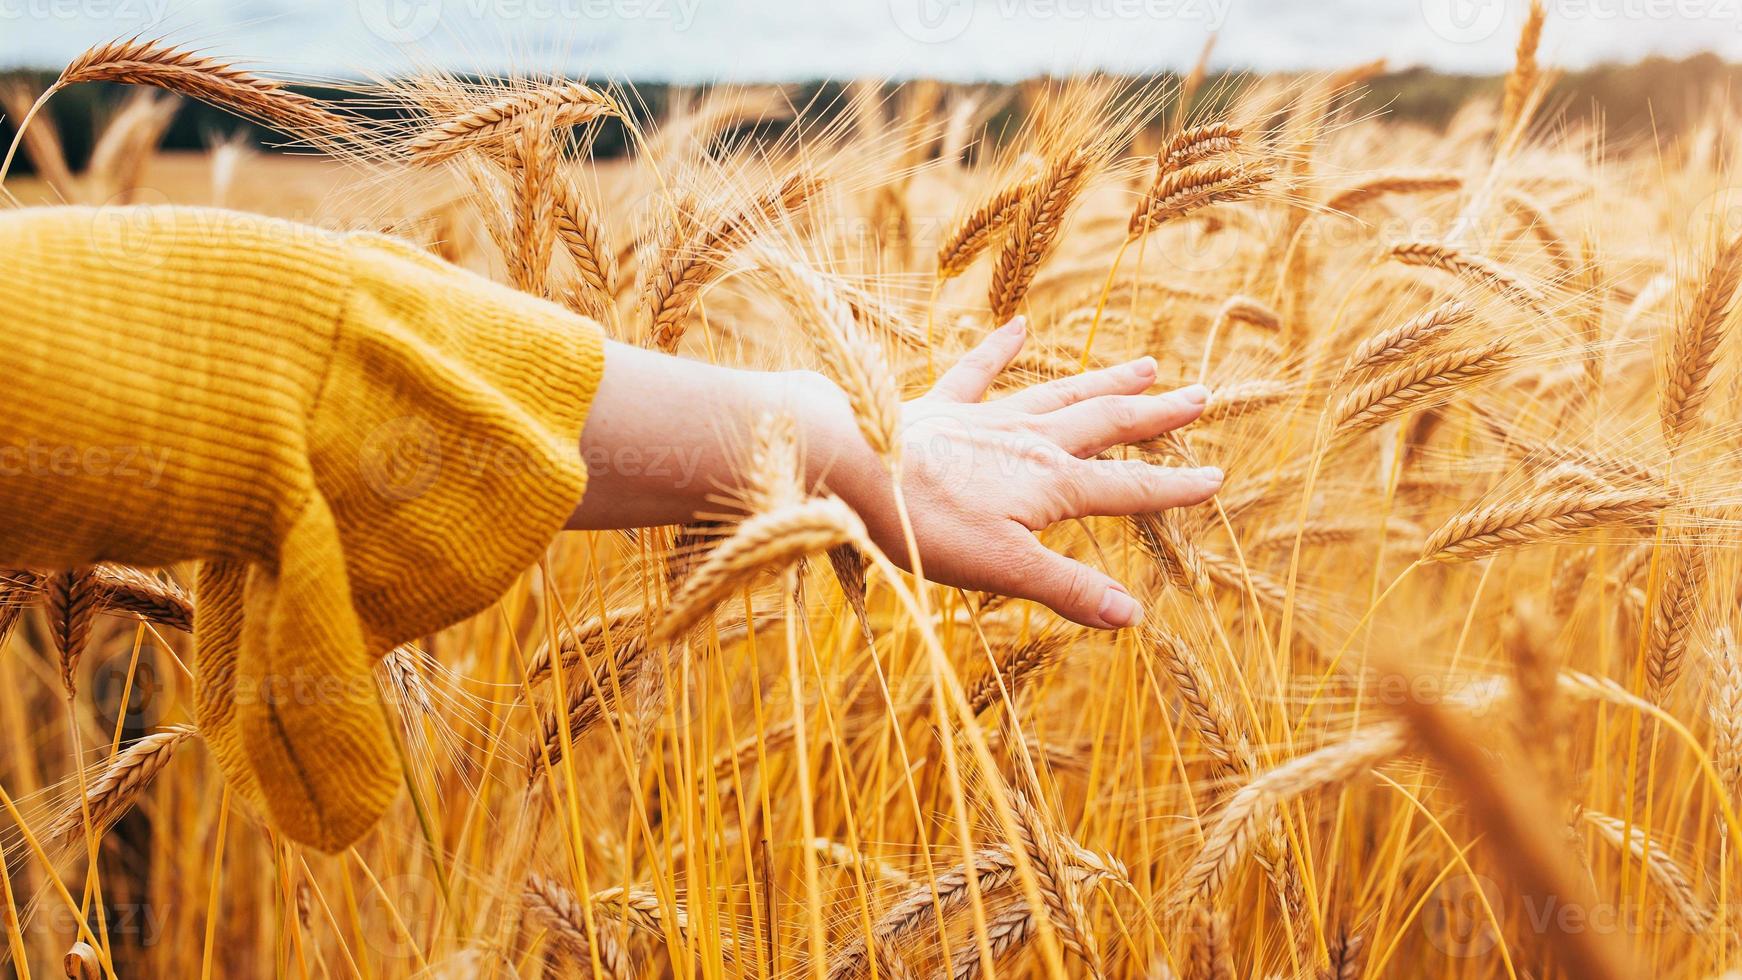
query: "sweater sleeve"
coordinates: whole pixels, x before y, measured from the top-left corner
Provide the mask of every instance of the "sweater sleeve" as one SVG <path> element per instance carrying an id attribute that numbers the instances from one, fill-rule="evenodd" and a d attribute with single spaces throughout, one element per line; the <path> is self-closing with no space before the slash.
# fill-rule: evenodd
<path id="1" fill-rule="evenodd" d="M 331 851 L 352 843 L 393 802 L 401 778 L 371 668 L 391 647 L 483 610 L 540 553 L 582 496 L 586 475 L 577 444 L 604 362 L 598 327 L 556 306 L 474 276 L 400 243 L 212 209 L 51 208 L 0 212 L 0 293 L 7 305 L 0 363 L 11 408 L 0 415 L 0 564 L 57 569 L 109 560 L 147 566 L 198 560 L 195 711 L 204 736 L 232 786 L 291 838 Z"/>

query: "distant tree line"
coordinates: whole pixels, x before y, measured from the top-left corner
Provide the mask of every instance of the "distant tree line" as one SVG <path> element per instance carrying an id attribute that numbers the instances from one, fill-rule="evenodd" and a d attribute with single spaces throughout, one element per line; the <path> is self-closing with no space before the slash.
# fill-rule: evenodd
<path id="1" fill-rule="evenodd" d="M 1653 58 L 1627 65 L 1607 65 L 1560 75 L 1547 97 L 1544 111 L 1575 119 L 1600 115 L 1612 140 L 1675 136 L 1739 87 L 1742 68 L 1709 53 L 1680 60 Z M 1432 127 L 1443 126 L 1470 97 L 1498 93 L 1498 78 L 1412 69 L 1379 76 L 1368 83 L 1357 108 Z M 103 121 L 123 96 L 121 85 L 78 85 L 56 94 L 45 113 L 57 127 L 69 162 L 78 170 L 87 158 Z M 191 100 L 182 107 L 162 141 L 166 149 L 201 149 L 216 140 L 242 133 L 264 150 L 283 147 L 284 139 L 267 130 Z M 849 102 L 842 82 L 816 82 L 787 86 L 795 105 L 816 107 L 823 113 L 843 111 Z M 302 86 L 299 91 L 344 105 L 355 114 L 389 120 L 396 110 L 346 90 Z M 635 84 L 634 114 L 659 117 L 682 90 L 664 83 Z M 591 149 L 596 156 L 607 158 L 625 153 L 628 138 L 621 124 L 601 126 Z M 1206 80 L 1199 103 L 1224 99 L 1240 87 L 1241 78 L 1227 75 Z M 989 123 L 989 133 L 1013 132 L 1020 113 L 1019 100 L 1015 100 Z M 47 72 L 0 73 L 0 85 L 22 80 L 39 91 L 54 79 Z M 15 121 L 0 119 L 0 139 L 11 142 Z M 1190 114 L 1196 119 L 1214 115 L 1214 105 L 1198 104 Z M 760 128 L 775 136 L 785 123 L 768 123 Z M 1175 82 L 1175 76 L 1159 75 L 1137 81 Z M 21 153 L 16 172 L 29 172 L 29 160 Z"/>

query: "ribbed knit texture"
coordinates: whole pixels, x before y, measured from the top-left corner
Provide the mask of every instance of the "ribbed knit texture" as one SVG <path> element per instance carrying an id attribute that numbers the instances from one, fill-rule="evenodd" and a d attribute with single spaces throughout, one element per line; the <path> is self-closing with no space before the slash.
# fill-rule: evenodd
<path id="1" fill-rule="evenodd" d="M 380 236 L 340 234 L 216 209 L 54 208 L 0 212 L 0 368 L 10 407 L 0 415 L 0 564 L 48 569 L 108 560 L 148 566 L 198 559 L 195 710 L 204 735 L 234 789 L 291 838 L 330 851 L 353 843 L 394 800 L 402 780 L 371 667 L 388 649 L 483 610 L 539 554 L 581 497 L 586 482 L 577 442 L 603 366 L 602 338 L 595 324 Z"/>

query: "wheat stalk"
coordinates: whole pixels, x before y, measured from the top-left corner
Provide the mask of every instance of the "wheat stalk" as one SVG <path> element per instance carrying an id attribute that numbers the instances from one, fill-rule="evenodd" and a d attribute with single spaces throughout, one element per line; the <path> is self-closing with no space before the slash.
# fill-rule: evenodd
<path id="1" fill-rule="evenodd" d="M 1742 660 L 1738 656 L 1735 633 L 1728 625 L 1717 628 L 1710 650 L 1712 681 L 1708 704 L 1708 714 L 1711 725 L 1709 742 L 1712 761 L 1724 788 L 1733 802 L 1742 799 Z"/>
<path id="2" fill-rule="evenodd" d="M 1361 980 L 1364 970 L 1365 935 L 1350 932 L 1341 929 L 1328 943 L 1328 964 L 1318 972 L 1318 980 Z"/>
<path id="3" fill-rule="evenodd" d="M 1206 907 L 1200 907 L 1193 918 L 1192 939 L 1185 980 L 1234 980 L 1236 973 L 1229 944 L 1229 928 L 1228 917 L 1224 912 Z"/>
<path id="4" fill-rule="evenodd" d="M 674 641 L 735 591 L 750 577 L 762 571 L 787 567 L 805 555 L 819 553 L 843 544 L 866 542 L 866 532 L 857 515 L 836 497 L 819 497 L 776 511 L 755 515 L 740 523 L 732 536 L 723 541 L 686 581 L 655 628 L 652 642 L 659 646 Z"/>
<path id="5" fill-rule="evenodd" d="M 1654 703 L 1663 704 L 1679 676 L 1691 629 L 1696 619 L 1708 568 L 1708 559 L 1704 548 L 1699 542 L 1681 541 L 1671 547 L 1648 631 L 1646 661 L 1647 697 Z"/>
<path id="6" fill-rule="evenodd" d="M 1742 234 L 1718 248 L 1696 289 L 1686 312 L 1677 322 L 1672 336 L 1660 402 L 1660 417 L 1666 443 L 1677 447 L 1698 422 L 1710 390 L 1711 374 L 1728 323 L 1738 287 L 1742 282 Z"/>
<path id="7" fill-rule="evenodd" d="M 1050 166 L 1034 188 L 1027 194 L 1010 219 L 1008 232 L 994 269 L 988 302 L 995 322 L 1004 323 L 1015 316 L 1041 265 L 1057 246 L 1067 214 L 1086 186 L 1093 172 L 1094 156 L 1088 148 L 1077 148 L 1064 153 Z"/>
<path id="8" fill-rule="evenodd" d="M 1660 492 L 1649 490 L 1594 491 L 1577 487 L 1552 489 L 1520 498 L 1475 505 L 1452 517 L 1428 538 L 1423 547 L 1423 561 L 1466 561 L 1486 557 L 1503 549 L 1551 540 L 1596 527 L 1635 523 L 1651 518 L 1670 503 Z"/>
<path id="9" fill-rule="evenodd" d="M 86 813 L 93 836 L 100 837 L 135 804 L 144 792 L 169 763 L 182 745 L 198 733 L 191 725 L 175 725 L 138 739 L 110 760 L 102 771 L 88 781 L 83 797 L 63 808 L 48 825 L 42 837 L 62 848 L 69 848 L 84 836 Z"/>
<path id="10" fill-rule="evenodd" d="M 1488 379 L 1506 369 L 1512 361 L 1508 341 L 1501 339 L 1477 346 L 1427 354 L 1383 376 L 1352 389 L 1337 403 L 1332 414 L 1337 435 L 1347 435 L 1371 429 L 1405 412 L 1421 410 L 1439 404 L 1456 391 Z"/>
<path id="11" fill-rule="evenodd" d="M 1547 299 L 1537 287 L 1528 283 L 1519 276 L 1484 257 L 1470 253 L 1449 244 L 1424 241 L 1407 241 L 1394 244 L 1388 251 L 1389 258 L 1404 265 L 1436 269 L 1454 275 L 1464 281 L 1490 289 L 1522 306 L 1531 312 L 1546 318 L 1553 317 Z"/>
<path id="12" fill-rule="evenodd" d="M 1161 225 L 1211 205 L 1244 200 L 1257 195 L 1275 175 L 1274 169 L 1265 165 L 1249 165 L 1241 163 L 1205 163 L 1170 172 L 1160 177 L 1139 202 L 1128 223 L 1127 240 L 1136 240 Z"/>
<path id="13" fill-rule="evenodd" d="M 1271 379 L 1254 379 L 1215 387 L 1212 391 L 1199 421 L 1207 423 L 1230 421 L 1255 411 L 1277 406 L 1294 398 L 1298 389 L 1293 383 Z"/>
<path id="14" fill-rule="evenodd" d="M 15 569 L 0 572 L 0 647 L 4 644 L 16 627 L 28 605 L 36 599 L 43 581 L 43 576 L 29 570 Z"/>
<path id="15" fill-rule="evenodd" d="M 598 319 L 607 317 L 617 291 L 618 267 L 614 253 L 605 242 L 602 223 L 592 207 L 566 176 L 558 175 L 548 183 L 554 214 L 556 236 L 578 272 L 578 284 L 573 293 L 571 306 L 585 315 Z"/>
<path id="16" fill-rule="evenodd" d="M 900 391 L 882 346 L 865 331 L 852 307 L 828 279 L 810 267 L 782 256 L 765 253 L 764 265 L 803 314 L 803 321 L 827 373 L 846 393 L 858 427 L 870 448 L 892 467 L 899 462 Z"/>
<path id="17" fill-rule="evenodd" d="M 1583 820 L 1597 829 L 1600 835 L 1613 846 L 1629 854 L 1641 862 L 1648 876 L 1671 900 L 1671 906 L 1686 927 L 1696 933 L 1703 933 L 1712 925 L 1714 913 L 1697 894 L 1687 873 L 1670 856 L 1662 844 L 1655 841 L 1637 824 L 1591 810 L 1583 812 Z"/>
<path id="18" fill-rule="evenodd" d="M 1217 319 L 1243 322 L 1272 333 L 1281 331 L 1283 324 L 1280 316 L 1274 309 L 1251 297 L 1237 294 L 1227 298 L 1218 310 Z"/>
<path id="19" fill-rule="evenodd" d="M 658 348 L 667 352 L 675 350 L 683 334 L 687 318 L 702 288 L 722 274 L 724 257 L 747 243 L 761 228 L 783 214 L 794 214 L 820 190 L 820 182 L 802 171 L 788 176 L 777 187 L 755 198 L 748 207 L 721 220 L 702 232 L 691 225 L 688 210 L 680 207 L 682 218 L 672 229 L 679 240 L 658 263 L 642 292 L 642 308 L 647 311 L 650 335 Z"/>
<path id="20" fill-rule="evenodd" d="M 982 847 L 973 854 L 971 873 L 968 865 L 958 865 L 937 874 L 932 882 L 919 884 L 886 910 L 872 926 L 868 943 L 865 934 L 856 935 L 831 954 L 826 971 L 827 980 L 849 980 L 867 975 L 874 952 L 893 948 L 905 936 L 968 901 L 970 872 L 982 895 L 1014 879 L 1016 866 L 1010 851 L 1006 846 Z"/>
<path id="21" fill-rule="evenodd" d="M 1324 208 L 1334 212 L 1347 212 L 1387 196 L 1404 194 L 1435 193 L 1458 190 L 1463 186 L 1463 179 L 1457 174 L 1428 171 L 1390 172 L 1370 177 L 1340 191 L 1328 199 Z"/>
<path id="22" fill-rule="evenodd" d="M 579 125 L 609 116 L 621 116 L 621 110 L 609 97 L 580 82 L 566 81 L 504 96 L 460 112 L 415 134 L 403 143 L 401 150 L 412 161 L 426 165 L 441 163 L 469 150 L 490 148 L 508 139 L 522 121 L 529 121 L 527 128 L 546 132 Z"/>
<path id="23" fill-rule="evenodd" d="M 1505 82 L 1501 116 L 1497 130 L 1502 140 L 1510 139 L 1513 132 L 1527 121 L 1524 113 L 1540 76 L 1536 55 L 1545 19 L 1545 10 L 1540 0 L 1532 0 L 1517 43 L 1514 65 Z"/>
<path id="24" fill-rule="evenodd" d="M 1044 671 L 1059 660 L 1073 635 L 1064 630 L 1041 631 L 1023 642 L 1012 645 L 1005 654 L 997 658 L 995 666 L 966 686 L 966 697 L 972 713 L 978 714 L 994 704 L 1008 699 L 1013 704 L 1026 684 L 1036 675 Z"/>
<path id="25" fill-rule="evenodd" d="M 183 632 L 193 632 L 193 598 L 174 583 L 127 566 L 105 563 L 94 566 L 91 571 L 91 584 L 102 611 L 124 611 L 145 620 Z"/>
<path id="26" fill-rule="evenodd" d="M 1100 956 L 1080 893 L 1079 882 L 1068 854 L 1048 824 L 1045 817 L 1023 792 L 1012 793 L 1012 807 L 1019 836 L 1017 841 L 1032 868 L 1041 898 L 1065 948 L 1085 961 L 1090 976 L 1100 978 L 1103 974 Z"/>
<path id="27" fill-rule="evenodd" d="M 1231 152 L 1239 147 L 1244 134 L 1240 128 L 1225 121 L 1215 121 L 1179 130 L 1163 143 L 1156 155 L 1158 176 L 1172 173 L 1180 169 L 1213 157 Z"/>
<path id="28" fill-rule="evenodd" d="M 352 135 L 352 124 L 314 99 L 286 89 L 281 83 L 263 78 L 222 61 L 177 48 L 161 40 L 134 38 L 94 46 L 69 63 L 38 104 L 58 89 L 84 82 L 116 82 L 161 88 L 202 101 L 301 137 L 328 140 Z"/>
<path id="29" fill-rule="evenodd" d="M 1473 316 L 1473 309 L 1463 302 L 1452 299 L 1397 326 L 1374 335 L 1360 343 L 1348 356 L 1342 372 L 1346 375 L 1387 365 L 1421 354 L 1446 337 L 1456 328 L 1469 322 Z"/>
<path id="30" fill-rule="evenodd" d="M 626 978 L 634 975 L 633 963 L 627 952 L 614 936 L 602 930 L 587 930 L 584 906 L 575 895 L 551 879 L 535 873 L 528 875 L 522 894 L 522 900 L 529 911 L 551 929 L 569 957 L 583 964 L 589 971 L 593 951 L 597 951 L 600 966 L 606 978 Z"/>
<path id="31" fill-rule="evenodd" d="M 1205 663 L 1187 643 L 1172 633 L 1158 628 L 1146 628 L 1156 656 L 1184 705 L 1200 744 L 1212 757 L 1218 783 L 1251 771 L 1255 764 L 1252 750 L 1234 722 L 1233 717 Z"/>
<path id="32" fill-rule="evenodd" d="M 41 600 L 43 613 L 49 625 L 49 633 L 58 658 L 60 676 L 66 696 L 70 699 L 77 693 L 77 667 L 86 647 L 99 598 L 92 570 L 87 567 L 56 573 L 43 583 Z"/>
<path id="33" fill-rule="evenodd" d="M 36 172 L 56 195 L 63 199 L 69 199 L 76 193 L 74 177 L 67 161 L 59 135 L 51 120 L 45 119 L 28 126 L 18 127 L 25 148 Z M 34 94 L 34 87 L 23 81 L 0 84 L 0 106 L 7 118 L 17 123 L 26 119 L 31 115 L 38 96 Z"/>
<path id="34" fill-rule="evenodd" d="M 937 277 L 940 281 L 955 278 L 963 274 L 976 258 L 998 240 L 999 235 L 1007 228 L 1021 204 L 1036 192 L 1040 179 L 1036 178 L 1010 184 L 980 203 L 960 220 L 940 244 L 936 255 Z"/>
<path id="35" fill-rule="evenodd" d="M 1213 823 L 1205 832 L 1203 845 L 1182 876 L 1175 893 L 1176 905 L 1206 900 L 1218 892 L 1253 841 L 1262 822 L 1278 804 L 1307 792 L 1343 783 L 1402 754 L 1408 742 L 1401 724 L 1386 723 L 1369 727 L 1339 742 L 1292 759 L 1252 779 L 1233 793 L 1217 813 Z"/>
<path id="36" fill-rule="evenodd" d="M 510 276 L 517 289 L 543 297 L 549 296 L 548 273 L 557 232 L 554 216 L 552 188 L 556 180 L 558 153 L 555 141 L 543 130 L 531 126 L 521 128 L 507 146 L 507 166 L 511 183 L 512 247 L 506 257 Z"/>
<path id="37" fill-rule="evenodd" d="M 1171 512 L 1161 512 L 1135 515 L 1129 519 L 1139 544 L 1157 565 L 1170 585 L 1189 595 L 1207 594 L 1209 581 L 1201 554 L 1179 527 L 1178 518 Z"/>

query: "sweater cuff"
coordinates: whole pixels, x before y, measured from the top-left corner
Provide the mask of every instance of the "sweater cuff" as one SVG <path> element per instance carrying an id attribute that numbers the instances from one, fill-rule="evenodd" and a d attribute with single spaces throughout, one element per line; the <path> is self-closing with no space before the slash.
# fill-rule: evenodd
<path id="1" fill-rule="evenodd" d="M 391 239 L 360 234 L 349 239 L 354 283 L 312 421 L 310 448 L 317 487 L 333 509 L 356 608 L 370 649 L 376 654 L 475 614 L 495 600 L 543 551 L 581 499 L 587 481 L 578 441 L 604 366 L 602 332 L 595 323 L 546 301 L 500 286 Z"/>

